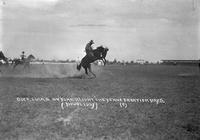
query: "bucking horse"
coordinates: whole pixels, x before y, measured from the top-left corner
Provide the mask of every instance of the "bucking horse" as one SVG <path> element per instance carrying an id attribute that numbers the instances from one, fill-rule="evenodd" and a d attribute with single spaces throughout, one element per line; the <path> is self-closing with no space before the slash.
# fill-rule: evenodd
<path id="1" fill-rule="evenodd" d="M 88 74 L 88 69 L 90 73 L 95 77 L 97 76 L 92 72 L 91 67 L 91 63 L 97 60 L 102 60 L 105 66 L 106 63 L 106 59 L 105 58 L 107 54 L 108 49 L 109 50 L 108 48 L 104 48 L 103 46 L 100 46 L 95 49 L 93 51 L 94 56 L 92 56 L 86 55 L 86 56 L 82 58 L 81 62 L 78 66 L 77 64 L 77 70 L 81 71 L 80 70 L 82 66 L 85 70 L 85 74 L 89 75 Z"/>

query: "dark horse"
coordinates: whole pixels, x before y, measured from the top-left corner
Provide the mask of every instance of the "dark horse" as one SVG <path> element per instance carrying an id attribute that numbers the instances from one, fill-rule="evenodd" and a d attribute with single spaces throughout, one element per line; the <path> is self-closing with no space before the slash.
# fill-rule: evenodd
<path id="1" fill-rule="evenodd" d="M 103 46 L 101 46 L 97 47 L 97 48 L 93 50 L 94 57 L 93 57 L 86 55 L 86 56 L 82 58 L 81 62 L 78 66 L 77 64 L 77 70 L 81 71 L 80 70 L 82 66 L 85 70 L 85 72 L 88 76 L 88 69 L 90 73 L 92 73 L 93 76 L 96 77 L 96 75 L 92 72 L 91 67 L 91 63 L 97 60 L 102 60 L 104 62 L 104 66 L 106 64 L 106 60 L 105 58 L 107 54 L 108 49 L 109 50 L 108 48 L 104 48 Z"/>
<path id="2" fill-rule="evenodd" d="M 24 60 L 18 59 L 14 59 L 12 60 L 13 70 L 17 65 L 21 65 L 19 64 L 24 65 L 24 69 L 25 68 L 30 66 L 30 61 L 31 63 L 32 59 L 36 59 L 35 58 L 32 54 L 30 55 L 26 58 Z"/>
<path id="3" fill-rule="evenodd" d="M 6 64 L 8 65 L 9 63 L 8 62 L 8 58 L 6 57 L 5 56 L 1 50 L 0 52 L 0 60 L 3 60 L 5 63 Z"/>

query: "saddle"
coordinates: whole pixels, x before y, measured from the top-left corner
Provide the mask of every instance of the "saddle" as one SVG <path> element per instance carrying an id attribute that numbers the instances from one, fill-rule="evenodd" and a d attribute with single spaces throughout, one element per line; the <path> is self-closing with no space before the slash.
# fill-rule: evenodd
<path id="1" fill-rule="evenodd" d="M 25 59 L 20 59 L 20 63 L 25 63 Z"/>

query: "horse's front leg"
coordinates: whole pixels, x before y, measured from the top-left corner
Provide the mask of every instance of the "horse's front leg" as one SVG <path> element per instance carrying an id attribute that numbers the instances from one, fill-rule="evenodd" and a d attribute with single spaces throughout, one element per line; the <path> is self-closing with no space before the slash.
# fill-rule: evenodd
<path id="1" fill-rule="evenodd" d="M 106 63 L 106 59 L 105 58 L 101 58 L 102 62 L 103 61 L 105 67 Z"/>
<path id="2" fill-rule="evenodd" d="M 104 62 L 104 66 L 105 66 L 107 61 L 105 60 L 107 59 L 103 58 Z"/>

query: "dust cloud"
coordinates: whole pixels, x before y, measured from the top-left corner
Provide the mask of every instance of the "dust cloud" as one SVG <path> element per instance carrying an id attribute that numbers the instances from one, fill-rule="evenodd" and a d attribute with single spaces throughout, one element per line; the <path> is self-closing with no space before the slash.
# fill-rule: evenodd
<path id="1" fill-rule="evenodd" d="M 14 70 L 13 67 L 11 65 L 7 66 L 1 66 L 0 69 L 0 77 L 13 77 L 32 78 L 62 78 L 69 77 L 80 78 L 84 75 L 84 71 L 83 67 L 79 72 L 76 68 L 77 64 L 75 63 L 69 63 L 65 64 L 31 64 L 30 67 L 24 68 L 23 65 L 18 65 Z M 96 66 L 92 66 L 94 73 L 97 73 L 97 70 L 99 74 L 99 71 L 100 69 Z"/>

